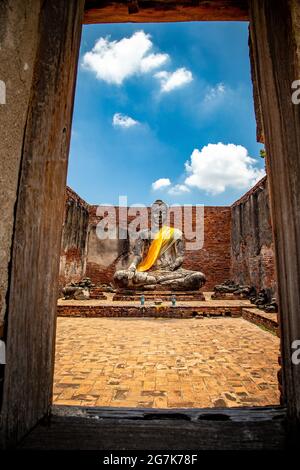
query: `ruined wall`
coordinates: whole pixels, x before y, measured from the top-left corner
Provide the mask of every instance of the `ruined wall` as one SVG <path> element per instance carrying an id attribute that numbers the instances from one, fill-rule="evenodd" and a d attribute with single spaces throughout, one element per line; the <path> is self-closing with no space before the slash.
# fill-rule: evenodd
<path id="1" fill-rule="evenodd" d="M 74 191 L 67 187 L 66 192 L 65 218 L 64 223 L 61 250 L 59 280 L 59 288 L 63 287 L 67 283 L 73 281 L 78 281 L 85 275 L 86 263 L 87 245 L 89 221 L 89 217 L 88 204 L 75 193 Z"/>
<path id="2" fill-rule="evenodd" d="M 183 267 L 187 269 L 203 271 L 207 277 L 206 290 L 212 290 L 215 285 L 221 283 L 230 278 L 239 283 L 254 285 L 257 289 L 266 288 L 273 294 L 276 287 L 273 241 L 270 217 L 269 198 L 266 177 L 230 207 L 204 207 L 204 243 L 201 249 L 186 251 Z M 112 282 L 113 275 L 116 269 L 126 268 L 130 263 L 130 257 L 124 256 L 132 246 L 130 239 L 130 223 L 135 217 L 131 214 L 126 214 L 129 231 L 129 236 L 122 239 L 113 239 L 99 240 L 96 233 L 97 225 L 103 217 L 96 215 L 97 206 L 87 204 L 73 191 L 67 187 L 65 219 L 60 266 L 60 287 L 70 281 L 77 281 L 85 276 L 90 277 L 94 283 L 99 284 Z M 175 208 L 171 216 L 170 225 L 178 226 Z M 192 210 L 193 229 L 195 229 L 195 206 Z M 119 221 L 119 208 L 115 207 L 116 220 Z M 148 208 L 146 219 L 150 225 L 150 208 Z"/>
<path id="3" fill-rule="evenodd" d="M 183 267 L 187 269 L 202 271 L 206 274 L 207 278 L 205 289 L 210 290 L 217 284 L 222 282 L 230 277 L 230 267 L 231 257 L 230 253 L 231 211 L 230 207 L 205 207 L 204 212 L 204 246 L 200 249 L 186 251 Z M 99 240 L 96 235 L 96 225 L 102 218 L 96 216 L 97 206 L 90 206 L 90 226 L 86 272 L 86 275 L 92 279 L 95 283 L 110 283 L 116 268 L 126 267 L 130 262 L 130 258 L 123 262 L 122 254 L 127 252 L 129 242 L 126 240 Z M 176 214 L 170 221 L 171 225 L 176 226 Z M 195 229 L 195 207 L 193 207 L 193 226 Z M 134 217 L 128 216 L 128 224 Z M 150 210 L 148 207 L 148 221 L 149 219 Z M 118 220 L 118 208 L 116 208 L 117 218 Z"/>
<path id="4" fill-rule="evenodd" d="M 213 290 L 214 286 L 223 282 L 230 277 L 231 251 L 230 247 L 231 227 L 231 212 L 229 207 L 211 207 L 209 206 L 204 208 L 204 245 L 201 250 L 188 252 L 183 266 L 188 269 L 197 270 L 201 270 L 205 273 L 207 280 L 204 290 Z"/>
<path id="5" fill-rule="evenodd" d="M 266 177 L 260 181 L 247 193 L 239 200 L 233 204 L 231 209 L 232 215 L 232 231 L 231 278 L 238 283 L 252 285 L 259 289 L 264 288 L 269 289 L 272 294 L 274 293 L 276 288 L 273 239 L 272 232 L 267 181 Z"/>

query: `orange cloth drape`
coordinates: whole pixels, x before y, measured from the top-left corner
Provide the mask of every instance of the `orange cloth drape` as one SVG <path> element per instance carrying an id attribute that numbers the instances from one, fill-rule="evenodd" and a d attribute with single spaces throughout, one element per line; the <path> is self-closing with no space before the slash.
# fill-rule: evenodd
<path id="1" fill-rule="evenodd" d="M 149 248 L 148 252 L 146 256 L 138 266 L 136 271 L 142 272 L 147 271 L 154 265 L 160 254 L 163 251 L 172 243 L 174 236 L 174 228 L 163 226 L 156 235 Z"/>

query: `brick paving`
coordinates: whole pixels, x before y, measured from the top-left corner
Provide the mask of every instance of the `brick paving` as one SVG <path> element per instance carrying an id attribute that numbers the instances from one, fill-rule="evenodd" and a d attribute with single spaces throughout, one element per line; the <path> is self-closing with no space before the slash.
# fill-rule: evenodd
<path id="1" fill-rule="evenodd" d="M 241 318 L 178 319 L 96 318 L 58 318 L 55 373 L 54 380 L 54 404 L 124 407 L 153 407 L 162 408 L 256 406 L 279 404 L 279 397 L 277 381 L 279 340 L 276 336 Z"/>

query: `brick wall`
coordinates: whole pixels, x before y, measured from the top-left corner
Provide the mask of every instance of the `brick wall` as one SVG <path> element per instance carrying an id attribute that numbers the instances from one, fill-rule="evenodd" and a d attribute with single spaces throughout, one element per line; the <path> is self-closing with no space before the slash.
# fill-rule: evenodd
<path id="1" fill-rule="evenodd" d="M 72 281 L 78 281 L 85 275 L 86 263 L 87 240 L 88 234 L 89 217 L 88 204 L 75 193 L 74 191 L 67 187 L 66 192 L 66 198 L 65 215 L 61 248 L 59 279 L 59 290 L 66 284 Z"/>
<path id="2" fill-rule="evenodd" d="M 269 289 L 271 296 L 276 290 L 274 254 L 273 239 L 272 232 L 267 179 L 263 178 L 248 192 L 239 200 L 233 204 L 231 209 L 232 229 L 231 277 L 237 282 L 244 284 L 249 284 L 254 286 L 258 289 L 264 288 Z"/>
<path id="3" fill-rule="evenodd" d="M 226 207 L 205 207 L 204 212 L 204 245 L 202 249 L 195 251 L 187 251 L 185 261 L 183 266 L 188 269 L 197 270 L 202 270 L 205 274 L 207 278 L 207 282 L 204 290 L 212 290 L 215 285 L 223 282 L 230 277 L 231 249 L 230 241 L 231 227 L 231 215 L 230 208 Z"/>
<path id="4" fill-rule="evenodd" d="M 204 207 L 204 246 L 200 249 L 186 251 L 184 268 L 204 272 L 207 277 L 206 290 L 212 290 L 215 285 L 221 283 L 225 280 L 231 278 L 240 283 L 253 285 L 259 288 L 269 288 L 271 293 L 275 292 L 276 288 L 272 232 L 271 227 L 267 184 L 265 177 L 252 189 L 230 207 Z M 98 206 L 86 204 L 71 188 L 67 188 L 66 197 L 66 212 L 62 243 L 60 270 L 60 286 L 72 281 L 76 281 L 86 275 L 91 278 L 94 283 L 111 283 L 115 269 L 124 268 L 130 264 L 130 258 L 123 255 L 129 251 L 130 245 L 128 239 L 104 240 L 99 240 L 96 234 L 96 226 L 103 217 L 95 215 Z M 140 214 L 141 222 L 150 222 L 150 208 L 145 214 L 140 207 Z M 170 220 L 170 225 L 177 226 L 178 214 L 175 208 Z M 126 213 L 129 226 L 129 234 L 132 229 L 130 225 L 136 214 Z M 196 208 L 192 207 L 193 230 L 195 228 L 195 220 Z M 116 218 L 119 221 L 119 208 L 115 208 Z"/>
<path id="5" fill-rule="evenodd" d="M 217 284 L 222 282 L 230 277 L 231 251 L 230 244 L 231 222 L 231 209 L 228 207 L 205 207 L 204 212 L 204 246 L 200 249 L 186 251 L 183 267 L 192 270 L 196 270 L 204 272 L 207 277 L 207 282 L 204 290 L 210 290 Z M 130 261 L 122 263 L 122 253 L 126 252 L 127 246 L 125 240 L 113 242 L 109 241 L 98 241 L 95 233 L 97 223 L 101 220 L 102 216 L 96 217 L 97 206 L 90 206 L 90 234 L 88 250 L 86 273 L 95 282 L 111 282 L 113 274 L 117 268 L 126 267 Z M 175 208 L 170 220 L 170 225 L 174 226 L 178 226 L 177 220 L 182 220 L 178 215 L 181 210 Z M 196 208 L 192 207 L 192 213 L 193 229 L 195 229 L 196 223 Z M 150 222 L 150 207 L 146 216 L 141 215 L 142 220 Z M 128 223 L 132 222 L 133 216 L 128 215 Z M 117 219 L 118 221 L 118 208 L 116 208 Z M 142 211 L 142 209 L 137 208 L 136 211 Z"/>

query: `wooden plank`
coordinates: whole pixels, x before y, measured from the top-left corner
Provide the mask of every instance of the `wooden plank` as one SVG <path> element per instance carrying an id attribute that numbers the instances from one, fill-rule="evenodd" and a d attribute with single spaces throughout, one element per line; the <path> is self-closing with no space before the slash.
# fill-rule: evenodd
<path id="1" fill-rule="evenodd" d="M 112 419 L 142 419 L 146 420 L 157 419 L 180 419 L 194 421 L 204 420 L 219 421 L 226 421 L 230 420 L 235 421 L 260 421 L 285 418 L 286 412 L 285 408 L 279 406 L 257 407 L 212 408 L 194 408 L 188 409 L 184 408 L 162 409 L 155 408 L 151 409 L 147 408 L 134 408 L 124 407 L 120 408 L 108 407 L 85 407 L 63 406 L 53 405 L 52 410 L 54 416 L 66 416 L 97 417 L 100 419 L 108 418 Z"/>
<path id="2" fill-rule="evenodd" d="M 33 81 L 24 134 L 12 253 L 10 290 L 7 314 L 8 324 L 7 347 L 7 364 L 5 370 L 2 416 L 2 437 L 5 445 L 14 444 L 48 412 L 51 403 L 54 359 L 54 350 L 57 284 L 66 181 L 67 162 L 69 147 L 74 89 L 84 4 L 82 0 L 75 2 L 67 0 L 44 0 L 42 4 L 39 19 L 38 47 L 33 74 Z"/>
<path id="3" fill-rule="evenodd" d="M 157 450 L 163 449 L 174 450 L 178 449 L 197 450 L 221 450 L 282 449 L 286 448 L 285 414 L 284 410 L 272 408 L 221 409 L 193 410 L 137 410 L 131 409 L 117 410 L 100 408 L 89 411 L 83 408 L 61 407 L 53 407 L 53 415 L 49 423 L 39 426 L 28 435 L 20 445 L 21 449 L 49 450 L 53 449 L 84 450 Z"/>
<path id="4" fill-rule="evenodd" d="M 131 1 L 125 0 L 86 0 L 85 7 L 84 23 L 88 24 L 97 23 L 145 22 L 214 21 L 248 21 L 248 0 L 213 0 L 209 1 L 197 0 L 135 0 Z"/>
<path id="5" fill-rule="evenodd" d="M 250 30 L 259 98 L 261 105 L 267 155 L 266 161 L 269 185 L 278 277 L 278 293 L 280 309 L 279 315 L 284 389 L 289 418 L 295 421 L 300 420 L 300 366 L 292 363 L 292 342 L 300 339 L 300 217 L 300 189 L 299 185 L 300 173 L 300 106 L 292 103 L 292 82 L 300 77 L 300 62 L 296 52 L 300 50 L 300 2 L 292 0 L 250 0 Z"/>
<path id="6" fill-rule="evenodd" d="M 14 211 L 18 187 L 18 176 L 20 168 L 23 139 L 26 117 L 32 82 L 32 74 L 37 45 L 36 39 L 40 6 L 40 2 L 35 0 L 1 0 L 0 5 L 0 80 L 6 84 L 6 105 L 0 104 L 0 200 L 1 213 L 0 234 L 0 330 L 0 338 L 5 334 L 4 319 L 6 310 L 12 240 L 14 225 Z M 31 20 L 23 21 L 30 16 Z"/>
<path id="7" fill-rule="evenodd" d="M 253 87 L 253 98 L 255 111 L 256 121 L 256 137 L 258 142 L 264 143 L 264 133 L 263 128 L 262 113 L 259 93 L 256 73 L 256 69 L 255 62 L 253 54 L 252 43 L 251 38 L 249 33 L 249 52 L 251 68 L 251 76 Z"/>

